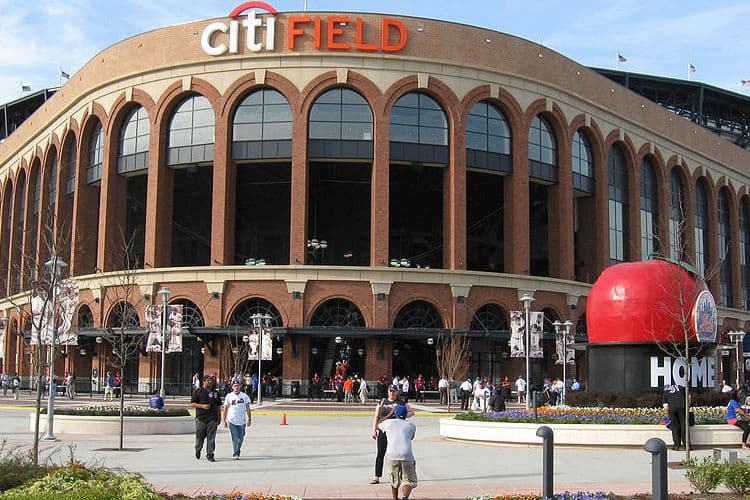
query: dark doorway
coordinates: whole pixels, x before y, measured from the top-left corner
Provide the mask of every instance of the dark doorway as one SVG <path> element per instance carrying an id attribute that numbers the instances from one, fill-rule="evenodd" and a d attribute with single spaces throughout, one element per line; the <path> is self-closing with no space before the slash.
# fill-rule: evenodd
<path id="1" fill-rule="evenodd" d="M 504 250 L 503 215 L 503 176 L 496 174 L 482 173 L 469 171 L 466 179 L 467 189 L 467 207 L 466 211 L 467 237 L 467 269 L 472 270 L 494 272 L 503 272 Z"/>
<path id="2" fill-rule="evenodd" d="M 536 276 L 549 276 L 549 201 L 548 194 L 549 188 L 544 185 L 533 182 L 529 184 L 529 226 L 530 266 L 530 274 Z"/>
<path id="3" fill-rule="evenodd" d="M 213 168 L 209 166 L 192 166 L 174 171 L 172 247 L 172 257 L 171 266 L 201 266 L 210 265 L 212 209 L 212 174 Z"/>

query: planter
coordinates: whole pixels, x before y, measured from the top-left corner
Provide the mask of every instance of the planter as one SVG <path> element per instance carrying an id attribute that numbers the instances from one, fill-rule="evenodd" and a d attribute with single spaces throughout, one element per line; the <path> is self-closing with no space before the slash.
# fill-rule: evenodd
<path id="1" fill-rule="evenodd" d="M 173 434 L 190 434 L 195 432 L 195 420 L 193 416 L 168 417 L 150 416 L 139 417 L 125 416 L 124 421 L 124 432 L 128 435 Z M 120 423 L 120 416 L 88 416 L 54 415 L 54 433 L 66 434 L 119 435 Z M 47 415 L 40 415 L 40 431 L 45 431 L 47 426 Z M 34 429 L 35 414 L 31 412 L 29 423 L 32 433 Z"/>
<path id="2" fill-rule="evenodd" d="M 441 418 L 440 423 L 440 435 L 445 438 L 492 443 L 541 444 L 543 440 L 535 435 L 537 430 L 542 424 L 550 427 L 554 433 L 554 444 L 559 445 L 592 446 L 635 446 L 642 447 L 649 438 L 658 437 L 671 446 L 672 440 L 671 431 L 660 425 L 593 424 L 543 424 L 463 421 L 452 418 Z M 692 426 L 690 430 L 691 445 L 704 447 L 715 446 L 738 446 L 741 441 L 742 430 L 728 424 Z"/>

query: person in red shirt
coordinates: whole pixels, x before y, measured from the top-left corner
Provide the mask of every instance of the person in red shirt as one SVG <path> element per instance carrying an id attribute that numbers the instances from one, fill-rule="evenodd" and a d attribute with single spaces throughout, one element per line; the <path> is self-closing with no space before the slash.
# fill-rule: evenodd
<path id="1" fill-rule="evenodd" d="M 511 391 L 511 383 L 509 379 L 509 377 L 505 376 L 502 381 L 502 387 L 503 395 L 505 400 L 509 400 L 510 399 Z"/>
<path id="2" fill-rule="evenodd" d="M 419 401 L 425 402 L 425 381 L 422 374 L 419 374 L 417 378 L 414 381 L 414 387 L 417 392 L 416 399 L 419 403 Z"/>

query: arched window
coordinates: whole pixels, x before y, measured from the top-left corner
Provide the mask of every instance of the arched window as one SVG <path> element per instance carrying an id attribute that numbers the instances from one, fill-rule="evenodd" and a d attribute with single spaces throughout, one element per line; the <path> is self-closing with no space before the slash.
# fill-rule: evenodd
<path id="1" fill-rule="evenodd" d="M 167 157 L 167 165 L 180 165 L 213 161 L 214 153 L 214 145 L 215 123 L 214 112 L 208 99 L 200 95 L 193 95 L 183 100 L 173 113 L 169 125 L 169 137 Z"/>
<path id="2" fill-rule="evenodd" d="M 291 108 L 285 96 L 276 90 L 268 88 L 264 88 L 248 94 L 239 105 L 234 115 L 232 133 L 232 158 L 236 160 L 251 160 L 281 158 L 290 158 L 292 154 L 291 150 L 292 128 L 292 113 Z"/>
<path id="3" fill-rule="evenodd" d="M 594 180 L 593 155 L 590 142 L 586 134 L 579 130 L 575 132 L 572 143 L 572 169 L 573 175 L 572 177 L 574 189 L 588 194 L 594 193 Z"/>
<path id="4" fill-rule="evenodd" d="M 719 224 L 718 231 L 719 255 L 721 260 L 720 277 L 720 303 L 726 307 L 733 307 L 732 278 L 732 261 L 730 253 L 731 243 L 731 227 L 730 200 L 727 188 L 723 187 L 719 192 L 718 203 L 718 220 Z"/>
<path id="5" fill-rule="evenodd" d="M 310 320 L 310 326 L 317 327 L 365 327 L 366 325 L 362 313 L 354 304 L 347 300 L 341 299 L 332 299 L 324 302 L 317 307 Z"/>
<path id="6" fill-rule="evenodd" d="M 670 257 L 673 259 L 684 260 L 684 204 L 684 193 L 682 179 L 677 168 L 673 168 L 670 173 L 669 181 L 670 185 L 669 229 Z"/>
<path id="7" fill-rule="evenodd" d="M 486 101 L 481 101 L 474 104 L 469 113 L 467 123 L 466 143 L 467 155 L 467 167 L 486 169 L 510 173 L 512 172 L 511 132 L 504 114 L 494 105 Z"/>
<path id="8" fill-rule="evenodd" d="M 507 314 L 499 305 L 490 303 L 482 306 L 476 311 L 471 321 L 470 330 L 475 331 L 508 331 L 508 325 Z"/>
<path id="9" fill-rule="evenodd" d="M 529 153 L 529 177 L 539 179 L 554 183 L 558 182 L 557 158 L 557 150 L 556 141 L 550 125 L 544 117 L 536 115 L 530 124 L 528 145 Z"/>
<path id="10" fill-rule="evenodd" d="M 150 135 L 150 126 L 148 114 L 143 106 L 136 106 L 129 114 L 121 130 L 119 145 L 119 151 L 117 161 L 117 173 L 123 173 L 148 169 L 148 159 Z"/>
<path id="11" fill-rule="evenodd" d="M 696 267 L 701 277 L 705 276 L 705 272 L 709 268 L 708 253 L 709 248 L 708 233 L 709 216 L 708 205 L 708 194 L 705 184 L 699 180 L 696 185 L 696 189 L 695 198 L 696 202 L 695 213 L 695 259 Z"/>
<path id="12" fill-rule="evenodd" d="M 658 200 L 656 174 L 651 159 L 645 158 L 641 161 L 640 176 L 640 188 L 641 192 L 640 207 L 641 233 L 641 257 L 643 260 L 648 259 L 651 254 L 659 251 L 658 238 Z"/>
<path id="13" fill-rule="evenodd" d="M 49 159 L 48 193 L 50 209 L 50 213 L 54 215 L 54 207 L 56 203 L 58 175 L 58 164 L 57 152 L 55 148 L 51 148 L 49 155 Z"/>
<path id="14" fill-rule="evenodd" d="M 93 314 L 89 306 L 84 304 L 79 307 L 77 314 L 77 326 L 79 329 L 90 328 L 94 327 L 94 319 Z"/>
<path id="15" fill-rule="evenodd" d="M 421 300 L 415 300 L 408 303 L 401 308 L 394 319 L 393 329 L 438 329 L 443 328 L 443 322 L 439 313 L 435 307 L 429 303 Z"/>
<path id="16" fill-rule="evenodd" d="M 266 300 L 261 298 L 251 298 L 245 300 L 236 307 L 231 316 L 228 323 L 230 325 L 248 327 L 253 327 L 252 316 L 256 314 L 267 315 L 271 315 L 270 327 L 282 327 L 283 323 L 280 314 L 273 304 Z"/>
<path id="17" fill-rule="evenodd" d="M 742 287 L 742 302 L 741 306 L 744 310 L 750 308 L 750 265 L 748 265 L 748 259 L 750 256 L 750 208 L 747 197 L 743 197 L 740 203 L 739 212 L 739 236 L 740 242 L 739 247 Z"/>
<path id="18" fill-rule="evenodd" d="M 628 260 L 628 228 L 629 224 L 628 217 L 628 174 L 624 154 L 620 145 L 616 144 L 609 150 L 608 159 L 608 170 L 609 176 L 608 180 L 609 194 L 609 231 L 610 265 Z"/>
<path id="19" fill-rule="evenodd" d="M 32 207 L 32 214 L 37 215 L 40 210 L 41 199 L 42 183 L 40 179 L 40 169 L 37 164 L 32 171 L 32 176 L 31 180 L 33 187 L 33 191 L 34 195 Z"/>
<path id="20" fill-rule="evenodd" d="M 178 299 L 170 302 L 170 305 L 183 305 L 182 322 L 183 328 L 200 328 L 205 326 L 204 318 L 200 310 L 196 304 L 187 299 Z"/>
<path id="21" fill-rule="evenodd" d="M 140 321 L 137 312 L 131 304 L 125 301 L 121 301 L 114 305 L 109 315 L 107 323 L 107 328 L 115 328 L 136 329 L 140 327 Z"/>
<path id="22" fill-rule="evenodd" d="M 390 160 L 425 163 L 448 164 L 448 123 L 445 113 L 439 103 L 429 96 L 420 92 L 410 92 L 400 97 L 393 106 L 390 119 Z"/>
<path id="23" fill-rule="evenodd" d="M 363 97 L 355 91 L 345 88 L 335 88 L 325 92 L 317 98 L 310 111 L 309 126 L 309 147 L 308 156 L 312 158 L 362 158 L 369 159 L 373 157 L 372 141 L 373 137 L 373 115 L 369 105 Z"/>
<path id="24" fill-rule="evenodd" d="M 584 313 L 579 316 L 579 317 L 576 323 L 575 330 L 575 336 L 577 340 L 581 340 L 586 341 L 588 338 L 586 320 L 586 314 Z"/>
<path id="25" fill-rule="evenodd" d="M 101 180 L 102 174 L 103 152 L 104 147 L 103 132 L 101 124 L 97 119 L 95 124 L 92 126 L 88 144 L 88 163 L 86 171 L 86 179 L 87 183 L 91 184 Z"/>
<path id="26" fill-rule="evenodd" d="M 76 163 L 77 149 L 74 136 L 70 135 L 67 142 L 66 152 L 63 163 L 63 170 L 66 176 L 65 189 L 65 194 L 71 195 L 75 192 L 76 182 Z"/>

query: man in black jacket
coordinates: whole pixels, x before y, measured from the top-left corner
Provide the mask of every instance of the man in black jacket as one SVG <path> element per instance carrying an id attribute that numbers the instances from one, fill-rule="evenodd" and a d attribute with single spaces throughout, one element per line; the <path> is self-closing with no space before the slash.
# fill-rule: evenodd
<path id="1" fill-rule="evenodd" d="M 663 398 L 663 406 L 671 422 L 671 428 L 673 440 L 673 450 L 679 450 L 686 441 L 685 434 L 687 426 L 685 420 L 685 387 L 675 384 L 665 386 Z"/>
<path id="2" fill-rule="evenodd" d="M 215 462 L 214 456 L 216 431 L 220 420 L 222 402 L 220 395 L 215 388 L 215 379 L 208 375 L 203 377 L 203 386 L 195 390 L 191 399 L 191 407 L 196 408 L 196 418 L 195 453 L 196 459 L 200 459 L 204 441 L 206 441 L 206 457 L 208 461 Z"/>

